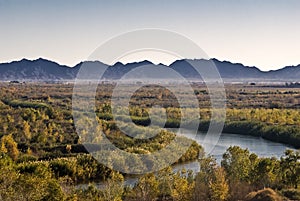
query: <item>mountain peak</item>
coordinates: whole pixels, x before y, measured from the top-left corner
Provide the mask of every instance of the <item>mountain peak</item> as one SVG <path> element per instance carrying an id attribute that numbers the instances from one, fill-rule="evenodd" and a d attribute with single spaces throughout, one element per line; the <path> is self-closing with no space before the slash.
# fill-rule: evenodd
<path id="1" fill-rule="evenodd" d="M 144 61 L 133 62 L 124 64 L 126 65 L 124 66 L 129 65 L 154 65 L 151 61 L 147 60 L 143 60 Z"/>
<path id="2" fill-rule="evenodd" d="M 137 63 L 145 65 L 152 64 L 154 64 L 152 62 L 148 60 L 145 60 Z"/>
<path id="3" fill-rule="evenodd" d="M 116 62 L 113 66 L 123 66 L 125 65 L 121 62 L 120 61 Z"/>

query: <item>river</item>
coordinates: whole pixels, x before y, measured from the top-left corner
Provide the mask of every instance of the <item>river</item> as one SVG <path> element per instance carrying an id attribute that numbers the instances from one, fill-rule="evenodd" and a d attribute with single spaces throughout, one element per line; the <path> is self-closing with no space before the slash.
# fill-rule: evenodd
<path id="1" fill-rule="evenodd" d="M 220 163 L 223 154 L 228 147 L 236 145 L 244 149 L 248 149 L 251 152 L 256 154 L 260 157 L 274 157 L 279 158 L 284 155 L 284 151 L 287 149 L 293 149 L 291 146 L 287 145 L 266 140 L 262 138 L 258 137 L 245 135 L 235 134 L 228 134 L 222 133 L 219 139 L 217 144 L 209 154 L 216 158 L 217 162 Z M 195 172 L 199 172 L 199 165 L 197 161 L 188 162 L 174 165 L 173 166 L 173 170 L 178 171 L 182 169 L 191 170 Z M 204 134 L 200 133 L 195 137 L 195 135 L 192 135 L 185 131 L 183 135 L 194 140 L 201 145 L 203 141 Z M 124 185 L 132 186 L 137 180 L 138 176 L 126 176 L 124 179 Z M 103 182 L 99 182 L 101 183 L 95 184 L 99 187 L 103 186 Z M 83 187 L 87 185 L 80 185 L 77 187 Z"/>
<path id="2" fill-rule="evenodd" d="M 295 149 L 291 146 L 266 140 L 260 137 L 251 136 L 247 135 L 235 134 L 222 133 L 216 145 L 213 149 L 209 154 L 215 158 L 219 164 L 221 162 L 223 153 L 231 146 L 238 146 L 244 149 L 248 149 L 251 153 L 255 153 L 260 157 L 274 157 L 279 158 L 284 155 L 285 149 Z M 183 164 L 178 164 L 174 166 L 174 170 L 179 170 L 184 168 L 190 170 L 197 172 L 199 171 L 199 166 L 198 162 L 194 161 L 195 162 L 190 162 Z M 203 144 L 203 134 L 199 133 L 196 137 L 193 135 L 185 133 L 185 136 L 189 138 L 193 139 L 199 144 Z"/>

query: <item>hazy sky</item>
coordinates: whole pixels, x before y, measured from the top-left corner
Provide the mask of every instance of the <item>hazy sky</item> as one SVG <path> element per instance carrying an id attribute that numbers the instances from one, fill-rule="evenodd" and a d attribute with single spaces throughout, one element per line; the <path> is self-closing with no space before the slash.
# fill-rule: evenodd
<path id="1" fill-rule="evenodd" d="M 151 28 L 160 28 L 170 30 L 184 35 L 195 42 L 212 58 L 242 63 L 251 66 L 255 65 L 263 70 L 277 69 L 287 65 L 295 65 L 300 64 L 300 0 L 229 0 L 225 1 L 217 0 L 209 0 L 205 1 L 197 0 L 188 1 L 178 0 L 68 0 L 53 0 L 49 1 L 35 0 L 0 0 L 0 63 L 25 58 L 33 59 L 41 57 L 56 61 L 61 64 L 73 65 L 87 58 L 99 45 L 114 36 L 134 29 Z"/>

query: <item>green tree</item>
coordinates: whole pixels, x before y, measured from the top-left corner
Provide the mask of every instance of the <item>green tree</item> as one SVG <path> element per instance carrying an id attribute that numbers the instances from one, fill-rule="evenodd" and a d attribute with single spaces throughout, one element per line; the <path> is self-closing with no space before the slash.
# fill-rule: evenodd
<path id="1" fill-rule="evenodd" d="M 259 159 L 255 167 L 251 173 L 252 181 L 256 186 L 260 188 L 271 187 L 276 181 L 277 175 L 278 177 L 277 167 L 279 166 L 278 162 L 279 161 L 274 158 L 263 158 Z"/>
<path id="2" fill-rule="evenodd" d="M 238 181 L 238 180 L 245 181 L 249 181 L 249 173 L 253 167 L 254 161 L 257 157 L 254 156 L 256 155 L 250 155 L 249 151 L 247 149 L 243 149 L 237 146 L 230 146 L 223 155 L 223 158 L 221 162 L 221 166 L 224 167 L 225 170 L 231 180 Z"/>
<path id="3" fill-rule="evenodd" d="M 285 156 L 281 158 L 280 163 L 281 170 L 284 182 L 289 185 L 293 185 L 295 189 L 296 188 L 297 188 L 300 181 L 300 153 L 299 151 L 287 150 L 286 149 Z"/>

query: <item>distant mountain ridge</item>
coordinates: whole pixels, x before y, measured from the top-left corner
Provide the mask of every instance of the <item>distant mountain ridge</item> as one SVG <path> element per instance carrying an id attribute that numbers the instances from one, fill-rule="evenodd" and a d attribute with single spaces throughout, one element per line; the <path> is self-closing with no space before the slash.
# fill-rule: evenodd
<path id="1" fill-rule="evenodd" d="M 121 78 L 124 74 L 137 67 L 144 65 L 164 67 L 168 67 L 173 69 L 186 78 L 191 79 L 201 80 L 201 78 L 194 68 L 190 64 L 189 60 L 198 66 L 203 67 L 209 65 L 213 62 L 217 68 L 222 78 L 228 81 L 300 81 L 300 65 L 294 66 L 288 66 L 278 70 L 274 70 L 266 72 L 262 71 L 256 67 L 245 66 L 242 64 L 225 61 L 220 61 L 216 59 L 204 60 L 205 59 L 187 60 L 177 60 L 168 66 L 161 64 L 156 65 L 148 61 L 137 62 L 125 64 L 118 62 L 111 66 L 109 66 L 99 61 L 89 61 L 81 62 L 73 67 L 59 64 L 55 62 L 40 58 L 36 60 L 32 60 L 23 59 L 19 61 L 15 61 L 8 63 L 0 63 L 0 80 L 5 81 L 17 80 L 21 81 L 26 80 L 37 81 L 62 80 L 74 80 L 82 64 L 92 66 L 96 68 L 104 66 L 108 68 L 104 75 L 104 78 L 112 80 Z"/>

